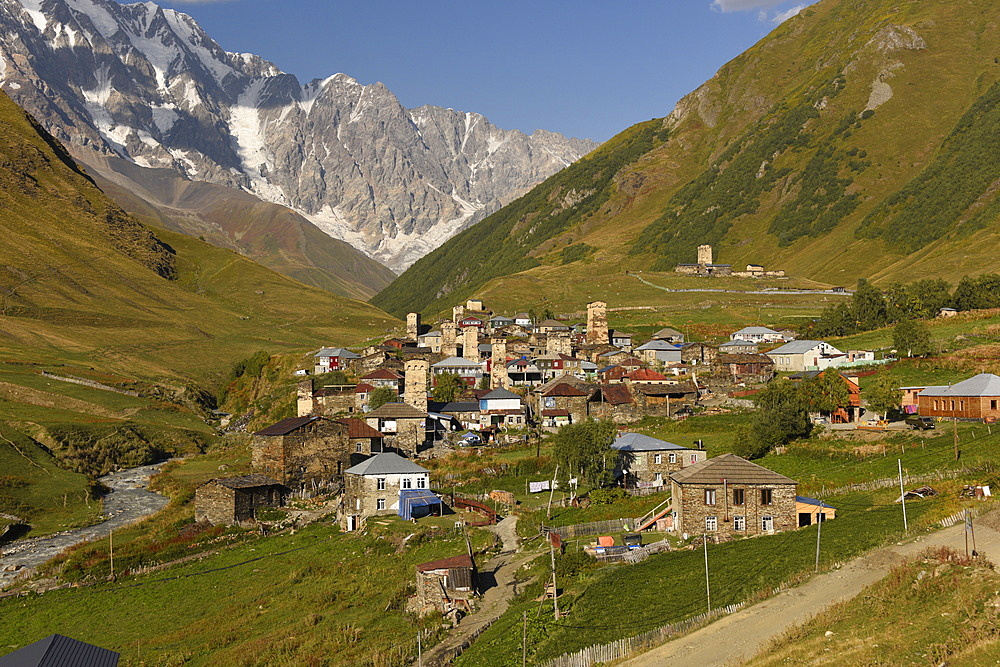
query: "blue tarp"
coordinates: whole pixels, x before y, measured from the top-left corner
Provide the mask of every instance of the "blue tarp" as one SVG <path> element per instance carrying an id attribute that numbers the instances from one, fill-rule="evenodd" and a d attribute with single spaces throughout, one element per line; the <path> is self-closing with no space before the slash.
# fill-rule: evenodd
<path id="1" fill-rule="evenodd" d="M 430 507 L 441 505 L 441 499 L 431 491 L 426 489 L 406 489 L 400 490 L 398 515 L 405 519 L 418 518 L 431 513 Z"/>

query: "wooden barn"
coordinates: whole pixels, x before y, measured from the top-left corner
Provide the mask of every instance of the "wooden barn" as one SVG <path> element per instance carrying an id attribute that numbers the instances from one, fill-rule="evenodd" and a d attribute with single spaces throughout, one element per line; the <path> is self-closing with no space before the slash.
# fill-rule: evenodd
<path id="1" fill-rule="evenodd" d="M 477 574 L 474 560 L 469 555 L 461 555 L 424 563 L 416 566 L 416 593 L 418 605 L 422 609 L 436 609 L 446 614 L 456 608 L 467 612 L 471 611 L 471 601 L 477 594 Z"/>

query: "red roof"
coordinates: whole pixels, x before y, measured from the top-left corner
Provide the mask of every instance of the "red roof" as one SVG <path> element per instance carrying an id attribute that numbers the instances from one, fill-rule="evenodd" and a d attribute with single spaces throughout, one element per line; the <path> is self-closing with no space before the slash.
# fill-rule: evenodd
<path id="1" fill-rule="evenodd" d="M 460 555 L 419 564 L 416 566 L 417 572 L 424 572 L 432 570 L 459 568 L 474 568 L 474 563 L 471 557 L 467 555 Z"/>
<path id="2" fill-rule="evenodd" d="M 402 379 L 403 376 L 392 370 L 384 368 L 380 368 L 362 377 L 362 379 L 371 379 L 394 380 Z"/>
<path id="3" fill-rule="evenodd" d="M 376 388 L 371 385 L 366 383 L 360 383 L 355 389 L 355 393 L 371 393 Z"/>
<path id="4" fill-rule="evenodd" d="M 618 365 L 622 366 L 639 367 L 643 366 L 643 362 L 633 357 L 630 357 L 618 363 Z"/>
<path id="5" fill-rule="evenodd" d="M 573 397 L 586 396 L 589 394 L 567 383 L 559 383 L 544 393 L 543 395 L 549 397 Z"/>
<path id="6" fill-rule="evenodd" d="M 368 425 L 365 421 L 355 418 L 344 418 L 335 420 L 338 423 L 348 427 L 348 438 L 381 438 L 385 436 L 382 433 Z"/>
<path id="7" fill-rule="evenodd" d="M 662 381 L 667 380 L 667 377 L 660 373 L 647 369 L 638 369 L 624 376 L 634 381 Z"/>
<path id="8" fill-rule="evenodd" d="M 602 385 L 600 389 L 604 402 L 614 405 L 628 404 L 634 402 L 633 398 L 627 386 L 619 384 L 617 385 Z"/>

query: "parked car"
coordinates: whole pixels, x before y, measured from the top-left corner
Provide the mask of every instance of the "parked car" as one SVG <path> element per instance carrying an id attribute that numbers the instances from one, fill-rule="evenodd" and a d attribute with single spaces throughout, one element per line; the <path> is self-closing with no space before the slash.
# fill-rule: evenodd
<path id="1" fill-rule="evenodd" d="M 935 422 L 932 417 L 913 415 L 908 417 L 904 420 L 907 425 L 916 430 L 930 430 L 935 428 Z"/>

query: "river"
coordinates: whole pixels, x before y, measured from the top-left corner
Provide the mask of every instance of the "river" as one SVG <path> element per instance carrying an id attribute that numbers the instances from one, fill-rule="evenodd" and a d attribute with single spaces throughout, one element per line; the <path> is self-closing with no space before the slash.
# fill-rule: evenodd
<path id="1" fill-rule="evenodd" d="M 112 490 L 103 497 L 105 520 L 98 524 L 56 533 L 41 537 L 18 540 L 0 549 L 0 589 L 6 587 L 15 578 L 51 559 L 66 549 L 82 542 L 103 538 L 113 530 L 136 522 L 154 514 L 166 506 L 169 498 L 148 490 L 150 477 L 160 471 L 165 462 L 115 472 L 98 479 Z"/>

